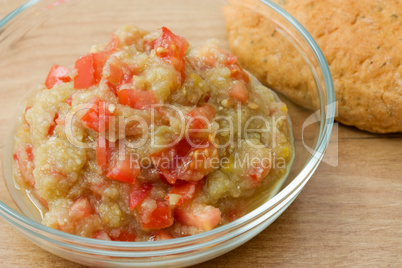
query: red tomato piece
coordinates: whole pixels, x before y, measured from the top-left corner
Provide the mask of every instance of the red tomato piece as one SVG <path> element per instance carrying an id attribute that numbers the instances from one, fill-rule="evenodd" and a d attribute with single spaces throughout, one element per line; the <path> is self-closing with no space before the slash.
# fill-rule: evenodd
<path id="1" fill-rule="evenodd" d="M 124 230 L 120 230 L 119 235 L 116 237 L 112 237 L 113 242 L 114 241 L 131 242 L 135 242 L 137 240 L 137 236 L 129 232 Z"/>
<path id="2" fill-rule="evenodd" d="M 35 183 L 35 180 L 33 175 L 33 171 L 35 167 L 34 164 L 34 157 L 32 149 L 32 146 L 27 144 L 22 144 L 17 150 L 13 157 L 15 161 L 16 167 L 19 171 L 22 179 L 31 186 L 34 187 Z"/>
<path id="3" fill-rule="evenodd" d="M 244 103 L 248 100 L 249 96 L 249 93 L 247 89 L 245 84 L 242 82 L 237 82 L 230 88 L 228 93 L 231 98 L 235 100 L 242 102 L 240 103 Z"/>
<path id="4" fill-rule="evenodd" d="M 111 40 L 107 46 L 105 47 L 105 51 L 111 51 L 109 52 L 117 51 L 119 47 L 121 42 L 120 41 L 119 37 L 117 35 L 113 34 L 112 33 Z"/>
<path id="5" fill-rule="evenodd" d="M 240 66 L 237 61 L 237 57 L 228 53 L 225 53 L 227 56 L 226 64 L 227 66 L 231 71 L 231 77 L 237 80 L 242 80 L 246 83 L 250 82 L 249 81 L 249 76 Z"/>
<path id="6" fill-rule="evenodd" d="M 269 174 L 270 170 L 270 166 L 267 164 L 260 163 L 263 165 L 257 165 L 249 167 L 249 168 L 247 171 L 247 177 L 253 182 L 257 184 L 258 184 Z"/>
<path id="7" fill-rule="evenodd" d="M 71 95 L 68 99 L 67 98 L 65 102 L 69 105 L 71 106 L 72 104 L 72 97 Z"/>
<path id="8" fill-rule="evenodd" d="M 118 90 L 118 95 L 119 103 L 130 107 L 134 109 L 138 109 L 142 110 L 145 109 L 150 108 L 152 104 L 154 104 L 158 103 L 157 99 L 154 92 L 151 90 L 143 91 L 145 90 L 129 89 L 123 89 L 119 91 Z"/>
<path id="9" fill-rule="evenodd" d="M 186 181 L 178 180 L 175 184 L 171 189 L 165 199 L 169 201 L 170 205 L 175 205 L 179 206 L 190 201 L 191 200 L 197 195 L 201 187 L 200 186 L 202 181 Z"/>
<path id="10" fill-rule="evenodd" d="M 113 155 L 117 148 L 114 143 L 111 142 L 107 140 L 102 136 L 98 136 L 96 142 L 96 146 L 95 151 L 97 163 L 98 166 L 104 166 L 111 161 Z"/>
<path id="11" fill-rule="evenodd" d="M 185 225 L 193 226 L 204 231 L 210 230 L 216 227 L 220 223 L 221 219 L 221 211 L 217 208 L 208 205 L 202 204 L 194 203 L 187 206 L 180 206 L 175 209 L 175 219 L 179 222 Z"/>
<path id="12" fill-rule="evenodd" d="M 80 119 L 82 123 L 85 127 L 90 129 L 96 132 L 101 133 L 108 129 L 109 127 L 109 123 L 113 114 L 106 108 L 107 104 L 97 97 L 94 97 L 91 101 L 89 105 L 88 110 Z"/>
<path id="13" fill-rule="evenodd" d="M 143 227 L 149 229 L 160 229 L 169 227 L 173 224 L 174 220 L 171 209 L 167 202 L 163 200 L 158 200 L 157 202 L 156 200 L 157 207 L 153 210 L 150 212 L 146 212 L 151 214 L 147 215 L 142 215 L 142 220 L 145 216 L 149 221 L 146 222 L 142 221 Z"/>
<path id="14" fill-rule="evenodd" d="M 150 241 L 159 241 L 173 239 L 174 237 L 167 232 L 163 230 L 159 230 L 151 233 Z"/>
<path id="15" fill-rule="evenodd" d="M 111 179 L 122 182 L 134 184 L 137 177 L 140 171 L 140 167 L 138 161 L 131 161 L 129 157 L 128 156 L 123 160 L 119 160 L 117 159 L 114 164 L 109 167 L 109 171 L 106 176 Z"/>
<path id="16" fill-rule="evenodd" d="M 190 124 L 189 128 L 193 130 L 201 129 L 205 129 L 207 126 L 212 120 L 215 114 L 215 111 L 212 105 L 208 104 L 205 104 L 201 106 L 196 108 L 188 113 L 187 116 L 190 117 Z"/>
<path id="17" fill-rule="evenodd" d="M 94 58 L 93 54 L 89 54 L 79 58 L 75 63 L 75 69 L 77 70 L 77 74 L 75 78 L 74 79 L 74 88 L 77 89 L 85 89 L 95 84 L 96 84 L 95 70 L 94 65 Z"/>
<path id="18" fill-rule="evenodd" d="M 112 239 L 110 237 L 105 231 L 101 230 L 96 232 L 92 235 L 92 238 L 102 240 L 111 241 Z"/>
<path id="19" fill-rule="evenodd" d="M 55 128 L 57 124 L 56 120 L 57 120 L 59 116 L 58 113 L 56 113 L 53 120 L 53 124 L 49 127 L 48 134 L 50 136 L 52 136 L 54 133 Z"/>
<path id="20" fill-rule="evenodd" d="M 215 66 L 216 62 L 217 62 L 216 55 L 211 51 L 207 49 L 203 48 L 200 49 L 202 50 L 199 50 L 198 56 L 201 63 L 201 66 L 204 65 L 211 67 Z"/>
<path id="21" fill-rule="evenodd" d="M 128 65 L 122 62 L 116 57 L 112 56 L 112 57 L 108 62 L 108 71 L 105 76 L 108 81 L 109 86 L 115 94 L 116 94 L 118 86 L 122 84 L 127 83 L 131 81 L 133 76 L 133 72 Z"/>
<path id="22" fill-rule="evenodd" d="M 152 184 L 148 183 L 143 183 L 138 186 L 133 186 L 129 191 L 129 209 L 132 210 L 136 207 L 141 204 L 144 199 L 148 196 L 152 189 Z"/>
<path id="23" fill-rule="evenodd" d="M 244 214 L 244 212 L 239 208 L 237 209 L 232 210 L 227 213 L 226 218 L 229 222 L 231 222 L 243 216 Z"/>
<path id="24" fill-rule="evenodd" d="M 161 27 L 162 32 L 161 36 L 154 41 L 154 47 L 156 55 L 168 63 L 172 64 L 175 69 L 180 72 L 181 76 L 180 80 L 183 82 L 185 77 L 184 70 L 185 72 L 185 61 L 184 57 L 189 45 L 186 39 L 182 37 L 178 36 L 174 34 L 166 27 Z"/>
<path id="25" fill-rule="evenodd" d="M 63 83 L 64 82 L 70 82 L 72 78 L 68 75 L 71 71 L 70 69 L 62 66 L 57 65 L 53 64 L 51 68 L 46 79 L 45 84 L 46 88 L 49 89 L 53 88 L 54 85 Z"/>
<path id="26" fill-rule="evenodd" d="M 158 152 L 151 154 L 150 157 L 153 163 L 157 166 L 159 171 L 169 184 L 175 184 L 177 179 L 188 181 L 196 181 L 201 180 L 204 176 L 208 174 L 212 167 L 208 164 L 212 158 L 217 156 L 217 151 L 213 144 L 212 144 L 207 141 L 193 147 L 185 138 L 176 145 Z"/>
<path id="27" fill-rule="evenodd" d="M 77 69 L 77 74 L 74 79 L 74 89 L 85 89 L 97 84 L 98 84 L 101 79 L 103 67 L 106 62 L 108 57 L 109 57 L 110 53 L 109 51 L 102 51 L 104 52 L 91 53 L 81 57 L 76 61 L 75 66 L 76 71 Z"/>
<path id="28" fill-rule="evenodd" d="M 72 219 L 77 220 L 79 220 L 84 218 L 94 213 L 94 209 L 89 201 L 86 197 L 78 197 L 80 198 L 76 199 L 69 209 L 69 215 Z"/>

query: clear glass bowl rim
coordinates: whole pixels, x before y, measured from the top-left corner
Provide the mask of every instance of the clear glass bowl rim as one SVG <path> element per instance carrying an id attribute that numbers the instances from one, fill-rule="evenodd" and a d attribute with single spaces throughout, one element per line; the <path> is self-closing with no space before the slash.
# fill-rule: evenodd
<path id="1" fill-rule="evenodd" d="M 288 21 L 303 37 L 313 51 L 318 60 L 319 65 L 322 71 L 326 90 L 326 99 L 324 99 L 320 90 L 319 93 L 321 104 L 321 114 L 321 121 L 318 139 L 310 160 L 293 181 L 272 198 L 256 209 L 241 218 L 207 232 L 202 233 L 192 236 L 163 241 L 143 242 L 129 242 L 107 241 L 82 237 L 70 234 L 47 227 L 24 216 L 0 201 L 0 213 L 3 218 L 12 224 L 36 236 L 40 236 L 50 242 L 69 247 L 70 243 L 91 246 L 109 247 L 117 250 L 120 249 L 142 249 L 147 248 L 148 252 L 161 247 L 166 246 L 173 249 L 175 245 L 186 244 L 194 244 L 198 241 L 202 242 L 206 238 L 219 236 L 219 233 L 224 233 L 247 221 L 260 215 L 279 204 L 298 189 L 305 184 L 317 167 L 323 156 L 330 138 L 335 115 L 335 105 L 328 105 L 335 103 L 335 96 L 332 78 L 327 62 L 322 52 L 315 41 L 305 28 L 293 17 L 286 11 L 276 4 L 268 0 L 259 0 Z M 42 0 L 31 0 L 20 6 L 0 20 L 0 30 L 9 22 L 19 14 Z M 57 237 L 63 240 L 58 240 L 50 237 Z M 325 112 L 325 119 L 322 115 Z M 46 236 L 42 234 L 46 234 L 51 236 Z"/>

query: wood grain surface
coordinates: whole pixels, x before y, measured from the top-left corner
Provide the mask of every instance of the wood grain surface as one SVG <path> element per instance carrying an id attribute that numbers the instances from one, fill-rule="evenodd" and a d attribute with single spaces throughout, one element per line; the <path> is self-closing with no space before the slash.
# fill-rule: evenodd
<path id="1" fill-rule="evenodd" d="M 339 150 L 338 167 L 331 167 L 325 163 L 321 164 L 305 188 L 291 206 L 271 225 L 259 235 L 244 245 L 218 258 L 196 266 L 200 267 L 320 267 L 324 266 L 373 267 L 402 267 L 402 135 L 374 135 L 348 127 L 339 126 L 338 146 Z M 12 229 L 4 220 L 0 219 L 0 267 L 80 267 L 80 266 L 48 253 L 25 239 Z M 25 1 L 21 0 L 0 0 L 0 18 L 4 16 Z M 0 128 L 6 127 L 0 124 Z"/>

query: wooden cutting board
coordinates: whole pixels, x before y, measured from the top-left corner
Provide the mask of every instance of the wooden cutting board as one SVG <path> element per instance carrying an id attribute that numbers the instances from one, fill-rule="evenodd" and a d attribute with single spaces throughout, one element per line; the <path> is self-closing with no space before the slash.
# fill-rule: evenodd
<path id="1" fill-rule="evenodd" d="M 275 222 L 259 235 L 244 245 L 227 254 L 203 264 L 197 267 L 300 267 L 321 266 L 384 267 L 402 267 L 402 134 L 388 135 L 372 135 L 349 127 L 339 126 L 338 147 L 339 151 L 338 166 L 333 168 L 325 163 L 321 164 L 305 188 L 294 202 Z M 68 261 L 50 254 L 28 241 L 11 228 L 4 220 L 0 219 L 0 267 L 81 267 Z M 0 0 L 0 19 L 21 4 L 26 0 Z M 4 145 L 0 140 L 0 151 Z M 5 128 L 4 124 L 0 124 L 0 128 Z"/>

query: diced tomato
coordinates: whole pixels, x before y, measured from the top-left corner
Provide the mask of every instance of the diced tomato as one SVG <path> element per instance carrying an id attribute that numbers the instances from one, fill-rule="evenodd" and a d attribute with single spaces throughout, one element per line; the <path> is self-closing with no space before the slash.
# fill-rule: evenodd
<path id="1" fill-rule="evenodd" d="M 59 84 L 65 82 L 70 82 L 72 78 L 68 75 L 71 71 L 70 69 L 62 66 L 57 65 L 53 64 L 51 68 L 47 77 L 45 83 L 46 88 L 51 89 L 54 85 Z"/>
<path id="2" fill-rule="evenodd" d="M 175 209 L 175 219 L 179 222 L 185 225 L 192 226 L 205 231 L 211 230 L 219 224 L 221 220 L 221 211 L 217 208 L 208 205 L 202 204 L 194 203 L 187 206 L 180 206 Z"/>
<path id="3" fill-rule="evenodd" d="M 109 128 L 109 123 L 113 114 L 107 108 L 107 104 L 97 97 L 94 97 L 90 102 L 88 106 L 88 110 L 80 119 L 83 125 L 88 128 L 96 132 L 101 133 Z"/>
<path id="4" fill-rule="evenodd" d="M 235 56 L 229 53 L 225 52 L 223 53 L 226 54 L 227 58 L 226 59 L 226 63 L 229 65 L 233 65 L 237 63 L 237 56 Z"/>
<path id="5" fill-rule="evenodd" d="M 13 157 L 15 161 L 16 166 L 20 172 L 21 178 L 31 186 L 33 187 L 35 184 L 35 180 L 33 175 L 33 171 L 35 167 L 34 164 L 34 157 L 32 149 L 32 146 L 27 144 L 22 144 L 17 150 Z"/>
<path id="6" fill-rule="evenodd" d="M 92 214 L 93 214 L 94 210 L 91 204 L 87 198 L 85 197 L 78 197 L 80 198 L 76 199 L 69 209 L 69 215 L 72 219 L 77 220 L 83 219 L 84 218 Z"/>
<path id="7" fill-rule="evenodd" d="M 106 140 L 104 137 L 100 136 L 99 135 L 96 141 L 96 145 L 95 152 L 97 164 L 98 166 L 102 166 L 106 164 L 107 162 L 107 151 L 106 144 L 107 146 Z"/>
<path id="8" fill-rule="evenodd" d="M 189 45 L 186 39 L 182 37 L 178 36 L 174 34 L 166 27 L 161 27 L 162 32 L 161 36 L 154 41 L 154 47 L 156 55 L 168 63 L 172 64 L 175 69 L 180 72 L 181 76 L 181 82 L 183 82 L 185 78 L 185 72 L 184 74 L 185 66 L 185 61 L 184 57 Z"/>
<path id="9" fill-rule="evenodd" d="M 127 83 L 131 81 L 134 73 L 128 65 L 122 62 L 116 57 L 112 56 L 110 60 L 108 62 L 108 71 L 105 76 L 108 81 L 108 85 L 115 94 L 117 95 L 117 89 L 119 85 Z"/>
<path id="10" fill-rule="evenodd" d="M 102 136 L 98 136 L 96 142 L 96 146 L 95 151 L 97 163 L 98 166 L 103 166 L 107 164 L 108 163 L 110 163 L 113 155 L 117 150 L 117 148 L 115 144 L 109 141 Z"/>
<path id="11" fill-rule="evenodd" d="M 216 56 L 212 51 L 204 47 L 200 49 L 198 53 L 199 60 L 202 62 L 201 66 L 204 65 L 211 67 L 215 66 L 216 62 L 217 61 Z"/>
<path id="12" fill-rule="evenodd" d="M 81 57 L 76 61 L 75 66 L 76 71 L 77 69 L 77 74 L 74 79 L 74 89 L 85 89 L 97 84 L 98 84 L 101 79 L 102 73 L 103 68 L 110 54 L 109 50 L 96 53 L 91 53 Z"/>
<path id="13" fill-rule="evenodd" d="M 113 242 L 114 241 L 131 242 L 135 242 L 137 240 L 137 236 L 129 232 L 124 230 L 120 230 L 119 235 L 115 237 L 112 237 Z"/>
<path id="14" fill-rule="evenodd" d="M 150 241 L 159 241 L 173 239 L 174 237 L 167 232 L 163 230 L 159 230 L 151 233 Z"/>
<path id="15" fill-rule="evenodd" d="M 231 72 L 231 77 L 237 80 L 242 80 L 246 83 L 250 82 L 249 81 L 249 76 L 240 66 L 237 61 L 237 57 L 228 53 L 224 53 L 227 55 L 227 59 L 226 63 Z"/>
<path id="16" fill-rule="evenodd" d="M 190 201 L 191 200 L 197 195 L 200 189 L 200 185 L 202 185 L 202 181 L 186 181 L 178 180 L 169 192 L 166 198 L 169 201 L 170 205 L 175 205 L 179 206 Z"/>
<path id="17" fill-rule="evenodd" d="M 129 209 L 132 210 L 140 204 L 141 204 L 144 199 L 148 196 L 152 189 L 152 184 L 148 183 L 143 183 L 137 186 L 133 186 L 129 191 Z"/>
<path id="18" fill-rule="evenodd" d="M 209 141 L 205 141 L 193 147 L 185 138 L 176 145 L 150 155 L 152 162 L 157 166 L 159 171 L 169 184 L 175 184 L 177 179 L 188 181 L 196 181 L 201 180 L 204 176 L 208 174 L 211 169 L 210 161 L 212 158 L 217 156 L 217 151 L 213 144 L 209 143 Z"/>
<path id="19" fill-rule="evenodd" d="M 237 208 L 239 209 L 235 209 L 230 211 L 225 215 L 227 220 L 230 222 L 231 222 L 243 216 L 244 214 L 244 213 L 241 209 Z"/>
<path id="20" fill-rule="evenodd" d="M 59 116 L 58 113 L 56 113 L 53 120 L 53 124 L 49 127 L 48 134 L 50 136 L 52 136 L 54 133 L 55 128 L 57 124 L 56 120 L 57 120 Z"/>
<path id="21" fill-rule="evenodd" d="M 120 160 L 118 154 L 118 145 L 107 140 L 103 136 L 98 136 L 96 142 L 95 154 L 96 154 L 97 165 L 103 168 L 103 171 L 106 172 L 106 176 L 111 179 L 122 182 L 134 184 L 137 177 L 140 171 L 140 166 L 137 159 L 130 159 L 130 156 L 127 154 L 123 160 Z"/>
<path id="22" fill-rule="evenodd" d="M 106 176 L 111 179 L 122 182 L 134 184 L 137 177 L 140 171 L 140 167 L 138 161 L 131 161 L 129 156 L 126 156 L 124 160 L 120 160 L 118 159 L 114 161 L 116 162 L 109 167 L 109 171 Z"/>
<path id="23" fill-rule="evenodd" d="M 173 224 L 174 220 L 171 209 L 167 202 L 164 200 L 159 200 L 155 202 L 157 205 L 155 209 L 151 211 L 142 211 L 143 214 L 141 215 L 142 223 L 143 227 L 149 229 L 160 229 L 169 227 Z M 148 219 L 145 222 L 144 219 Z"/>
<path id="24" fill-rule="evenodd" d="M 247 171 L 247 177 L 253 182 L 257 184 L 258 184 L 267 176 L 270 171 L 270 167 L 269 164 L 265 164 L 261 163 L 262 164 L 258 165 L 255 163 L 254 162 L 255 165 L 254 166 L 250 166 L 248 170 Z"/>
<path id="25" fill-rule="evenodd" d="M 92 238 L 102 240 L 111 241 L 112 239 L 110 237 L 105 231 L 101 230 L 96 232 L 92 235 Z"/>
<path id="26" fill-rule="evenodd" d="M 107 46 L 105 47 L 105 51 L 111 51 L 109 52 L 117 51 L 119 47 L 120 43 L 120 40 L 118 36 L 114 34 L 112 34 L 111 39 L 111 40 Z"/>
<path id="27" fill-rule="evenodd" d="M 244 103 L 248 100 L 249 96 L 249 93 L 247 89 L 245 84 L 242 82 L 240 81 L 236 83 L 229 89 L 229 97 L 230 97 L 235 100 L 242 102 L 240 103 Z"/>
<path id="28" fill-rule="evenodd" d="M 69 105 L 71 106 L 72 104 L 72 97 L 71 95 L 68 99 L 67 98 L 65 102 Z"/>
<path id="29" fill-rule="evenodd" d="M 137 109 L 144 110 L 142 109 L 150 108 L 152 104 L 156 104 L 158 102 L 154 92 L 152 90 L 148 90 L 144 91 L 145 90 L 131 89 L 123 89 L 119 91 L 118 90 L 118 95 L 119 103 L 128 106 L 132 108 Z"/>
<path id="30" fill-rule="evenodd" d="M 205 129 L 207 126 L 207 124 L 211 122 L 215 114 L 215 111 L 212 105 L 208 104 L 205 104 L 201 106 L 196 108 L 188 113 L 187 116 L 190 117 L 190 123 L 189 128 L 193 130 L 201 129 Z"/>

